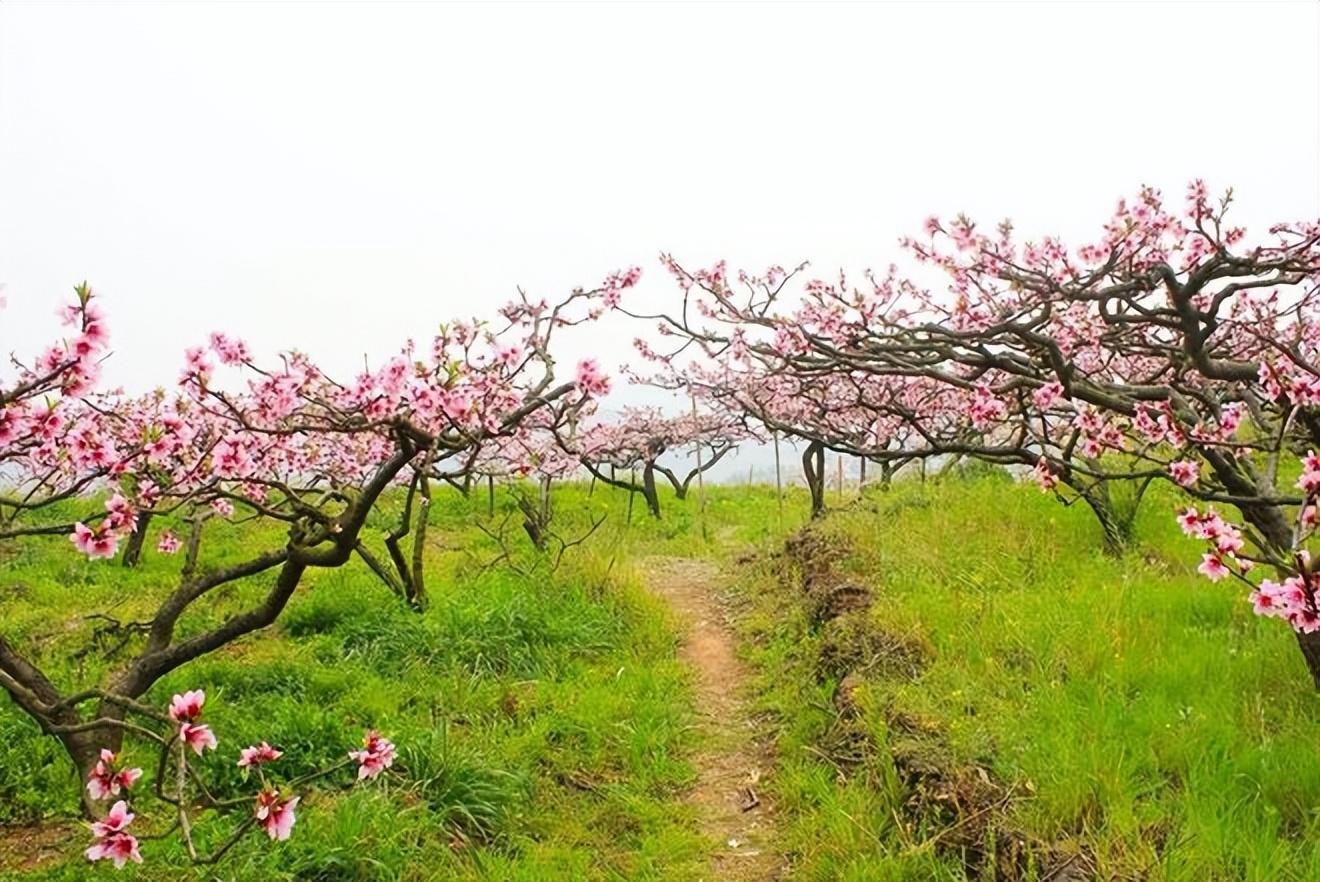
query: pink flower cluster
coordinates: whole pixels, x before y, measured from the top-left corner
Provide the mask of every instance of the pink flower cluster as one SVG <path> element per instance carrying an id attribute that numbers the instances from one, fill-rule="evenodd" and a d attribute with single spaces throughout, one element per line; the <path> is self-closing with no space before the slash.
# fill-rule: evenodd
<path id="1" fill-rule="evenodd" d="M 133 532 L 135 525 L 135 515 L 126 499 L 116 492 L 105 504 L 106 514 L 94 529 L 81 522 L 75 523 L 70 539 L 77 549 L 92 559 L 109 559 L 115 555 L 122 537 Z"/>
<path id="2" fill-rule="evenodd" d="M 1294 575 L 1280 583 L 1264 578 L 1257 589 L 1251 593 L 1250 600 L 1256 613 L 1263 616 L 1284 619 L 1298 632 L 1311 633 L 1320 630 L 1320 613 L 1317 609 L 1315 597 L 1317 585 L 1315 576 Z"/>
<path id="3" fill-rule="evenodd" d="M 117 869 L 121 869 L 129 860 L 142 864 L 138 840 L 126 830 L 135 817 L 124 800 L 115 802 L 104 818 L 92 824 L 91 829 L 95 841 L 85 852 L 87 859 L 93 862 L 105 859 L 111 860 Z"/>
<path id="4" fill-rule="evenodd" d="M 1210 542 L 1211 550 L 1204 554 L 1198 570 L 1212 581 L 1218 581 L 1234 573 L 1244 573 L 1251 568 L 1251 561 L 1238 557 L 1245 544 L 1241 531 L 1212 510 L 1201 513 L 1194 507 L 1189 507 L 1177 517 L 1184 534 Z"/>
<path id="5" fill-rule="evenodd" d="M 585 395 L 596 396 L 602 396 L 609 392 L 610 386 L 609 380 L 595 359 L 584 359 L 577 365 L 576 383 Z"/>
<path id="6" fill-rule="evenodd" d="M 1003 418 L 1007 409 L 1003 401 L 996 397 L 988 386 L 982 384 L 976 386 L 970 404 L 969 413 L 972 424 L 975 428 L 984 430 Z"/>
<path id="7" fill-rule="evenodd" d="M 1032 472 L 1032 476 L 1043 492 L 1048 492 L 1056 488 L 1060 482 L 1058 476 L 1053 473 L 1046 459 L 1042 457 L 1037 462 Z"/>
<path id="8" fill-rule="evenodd" d="M 395 745 L 373 729 L 365 735 L 363 741 L 363 749 L 349 752 L 348 756 L 359 763 L 358 776 L 359 780 L 369 778 L 374 779 L 393 764 L 395 757 Z"/>
<path id="9" fill-rule="evenodd" d="M 119 768 L 117 755 L 108 749 L 101 749 L 100 758 L 89 774 L 86 787 L 92 799 L 103 800 L 129 790 L 143 774 L 141 768 Z"/>
<path id="10" fill-rule="evenodd" d="M 1309 498 L 1320 492 L 1320 456 L 1313 451 L 1309 451 L 1302 459 L 1302 472 L 1296 483 L 1297 488 L 1303 491 Z"/>
<path id="11" fill-rule="evenodd" d="M 181 742 L 191 748 L 199 756 L 207 749 L 215 750 L 218 741 L 207 724 L 199 724 L 195 721 L 200 717 L 206 694 L 201 689 L 174 695 L 169 710 L 169 717 L 180 724 L 179 735 Z"/>

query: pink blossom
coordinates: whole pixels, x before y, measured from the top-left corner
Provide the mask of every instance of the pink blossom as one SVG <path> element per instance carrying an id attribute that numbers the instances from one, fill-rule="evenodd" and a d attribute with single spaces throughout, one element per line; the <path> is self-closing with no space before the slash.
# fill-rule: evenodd
<path id="1" fill-rule="evenodd" d="M 207 749 L 215 750 L 217 743 L 217 739 L 208 726 L 204 724 L 199 725 L 188 722 L 183 722 L 180 727 L 180 737 L 183 743 L 192 748 L 196 754 L 200 756 Z"/>
<path id="2" fill-rule="evenodd" d="M 1058 477 L 1054 474 L 1045 458 L 1041 457 L 1037 462 L 1033 470 L 1033 476 L 1043 492 L 1047 492 L 1054 489 L 1058 485 L 1059 481 Z"/>
<path id="3" fill-rule="evenodd" d="M 994 422 L 1003 418 L 1006 412 L 1006 405 L 994 395 L 988 386 L 982 384 L 976 386 L 970 406 L 969 413 L 973 426 L 978 429 L 985 429 Z"/>
<path id="4" fill-rule="evenodd" d="M 70 539 L 78 550 L 92 559 L 111 559 L 117 553 L 118 545 L 118 537 L 102 525 L 96 530 L 92 530 L 79 521 L 74 526 L 74 532 L 70 535 Z"/>
<path id="5" fill-rule="evenodd" d="M 141 768 L 123 769 L 116 769 L 117 756 L 108 749 L 102 749 L 97 763 L 88 775 L 87 789 L 92 798 L 98 800 L 119 795 L 121 790 L 129 790 L 143 774 Z"/>
<path id="6" fill-rule="evenodd" d="M 1033 403 L 1040 409 L 1047 410 L 1054 405 L 1064 392 L 1064 386 L 1059 381 L 1051 381 L 1032 392 Z"/>
<path id="7" fill-rule="evenodd" d="M 1207 551 L 1202 558 L 1202 562 L 1197 570 L 1213 582 L 1217 582 L 1230 575 L 1230 571 L 1220 556 Z"/>
<path id="8" fill-rule="evenodd" d="M 1313 451 L 1309 451 L 1302 460 L 1303 471 L 1297 482 L 1296 486 L 1308 495 L 1313 494 L 1320 490 L 1320 457 Z"/>
<path id="9" fill-rule="evenodd" d="M 93 862 L 105 859 L 111 859 L 117 869 L 122 868 L 126 862 L 130 860 L 141 863 L 142 859 L 138 851 L 138 842 L 135 837 L 127 833 L 126 829 L 132 822 L 135 816 L 128 809 L 127 803 L 121 799 L 115 803 L 105 817 L 91 825 L 91 831 L 96 840 L 85 852 L 87 859 Z"/>
<path id="10" fill-rule="evenodd" d="M 1199 463 L 1190 460 L 1170 462 L 1169 469 L 1170 475 L 1175 482 L 1185 487 L 1191 487 L 1197 482 L 1199 475 Z"/>
<path id="11" fill-rule="evenodd" d="M 205 692 L 201 690 L 191 690 L 173 696 L 169 709 L 169 715 L 171 719 L 181 722 L 196 720 L 200 716 L 205 700 Z"/>
<path id="12" fill-rule="evenodd" d="M 395 748 L 393 744 L 373 729 L 364 736 L 364 749 L 350 752 L 349 757 L 359 763 L 358 779 L 375 778 L 384 770 L 392 766 L 395 756 Z"/>
<path id="13" fill-rule="evenodd" d="M 276 760 L 282 756 L 282 752 L 270 746 L 267 742 L 263 741 L 258 745 L 242 748 L 240 752 L 240 758 L 237 763 L 238 767 L 249 768 Z"/>
<path id="14" fill-rule="evenodd" d="M 222 363 L 227 364 L 234 364 L 248 361 L 249 357 L 248 351 L 244 341 L 231 339 L 220 333 L 212 333 L 209 338 L 212 351 L 216 353 Z"/>
<path id="15" fill-rule="evenodd" d="M 609 380 L 601 370 L 597 362 L 593 359 L 584 359 L 577 365 L 576 382 L 579 387 L 586 395 L 601 396 L 607 393 L 610 387 Z"/>
<path id="16" fill-rule="evenodd" d="M 181 544 L 178 538 L 172 531 L 166 530 L 160 534 L 157 545 L 157 551 L 163 554 L 172 555 L 176 553 L 179 549 Z"/>
<path id="17" fill-rule="evenodd" d="M 255 814 L 261 826 L 272 840 L 283 841 L 289 838 L 296 819 L 295 810 L 301 798 L 296 796 L 284 800 L 277 791 L 268 788 L 261 791 L 257 796 Z"/>
<path id="18" fill-rule="evenodd" d="M 138 863 L 142 863 L 138 840 L 133 835 L 126 833 L 112 833 L 98 840 L 84 852 L 89 861 L 94 862 L 104 859 L 108 859 L 112 861 L 116 869 L 121 869 L 130 860 Z"/>

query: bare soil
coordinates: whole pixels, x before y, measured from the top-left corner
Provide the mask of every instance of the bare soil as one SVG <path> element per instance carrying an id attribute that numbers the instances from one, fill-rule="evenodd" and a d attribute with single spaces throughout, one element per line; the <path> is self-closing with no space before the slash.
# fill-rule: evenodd
<path id="1" fill-rule="evenodd" d="M 771 770 L 768 751 L 758 743 L 745 701 L 749 673 L 735 653 L 735 640 L 721 596 L 721 575 L 709 560 L 660 557 L 645 559 L 641 565 L 649 589 L 667 601 L 682 619 L 683 634 L 680 657 L 693 671 L 696 702 L 708 746 L 692 759 L 698 778 L 686 798 L 697 810 L 702 833 L 713 841 L 711 862 L 702 882 L 774 882 L 784 874 L 784 861 L 775 848 L 774 810 L 764 789 L 762 775 Z"/>

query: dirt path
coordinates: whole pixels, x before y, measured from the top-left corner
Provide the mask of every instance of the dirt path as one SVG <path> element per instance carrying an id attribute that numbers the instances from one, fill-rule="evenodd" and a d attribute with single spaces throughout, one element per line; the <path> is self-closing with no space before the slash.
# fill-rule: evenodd
<path id="1" fill-rule="evenodd" d="M 698 778 L 687 798 L 698 810 L 702 831 L 713 840 L 713 855 L 704 882 L 772 882 L 782 875 L 783 861 L 775 849 L 773 812 L 761 783 L 761 774 L 769 771 L 769 757 L 755 742 L 743 696 L 749 674 L 735 654 L 735 641 L 719 599 L 720 578 L 717 569 L 705 560 L 681 558 L 649 558 L 640 563 L 649 589 L 666 600 L 681 616 L 685 633 L 679 657 L 694 670 L 696 699 L 702 724 L 711 745 L 693 759 Z"/>

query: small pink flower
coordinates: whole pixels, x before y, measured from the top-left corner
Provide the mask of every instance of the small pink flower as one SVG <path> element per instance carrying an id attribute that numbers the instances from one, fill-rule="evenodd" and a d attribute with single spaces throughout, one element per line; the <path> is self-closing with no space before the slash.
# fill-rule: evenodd
<path id="1" fill-rule="evenodd" d="M 1197 482 L 1199 475 L 1199 462 L 1186 460 L 1171 462 L 1168 468 L 1170 475 L 1175 482 L 1185 487 L 1191 487 Z"/>
<path id="2" fill-rule="evenodd" d="M 1297 482 L 1296 486 L 1308 495 L 1320 491 L 1320 456 L 1313 451 L 1309 451 L 1302 460 L 1303 470 Z"/>
<path id="3" fill-rule="evenodd" d="M 391 766 L 395 757 L 395 748 L 393 743 L 372 729 L 363 738 L 364 749 L 350 752 L 348 756 L 359 763 L 358 779 L 375 778 L 384 770 Z"/>
<path id="4" fill-rule="evenodd" d="M 258 745 L 242 748 L 237 765 L 242 768 L 248 768 L 276 760 L 282 756 L 282 752 L 270 746 L 267 742 L 263 741 Z"/>
<path id="5" fill-rule="evenodd" d="M 1229 575 L 1230 571 L 1220 556 L 1212 552 L 1208 552 L 1203 555 L 1202 562 L 1197 570 L 1213 582 L 1218 582 Z"/>
<path id="6" fill-rule="evenodd" d="M 276 790 L 266 789 L 257 795 L 255 816 L 272 840 L 283 841 L 289 838 L 296 819 L 295 810 L 300 800 L 297 796 L 284 800 Z"/>
<path id="7" fill-rule="evenodd" d="M 215 750 L 217 743 L 217 739 L 208 726 L 204 724 L 198 725 L 188 722 L 183 722 L 180 727 L 180 737 L 184 744 L 192 748 L 196 754 L 200 756 L 207 749 Z"/>
<path id="8" fill-rule="evenodd" d="M 205 694 L 203 690 L 192 690 L 173 696 L 169 710 L 169 717 L 176 721 L 192 721 L 199 717 L 205 701 Z"/>
<path id="9" fill-rule="evenodd" d="M 1053 473 L 1044 457 L 1042 457 L 1037 462 L 1033 470 L 1033 477 L 1039 485 L 1042 492 L 1047 492 L 1055 488 L 1059 482 L 1058 477 Z"/>
<path id="10" fill-rule="evenodd" d="M 1037 389 L 1032 393 L 1033 401 L 1037 407 L 1043 410 L 1048 410 L 1063 395 L 1064 389 L 1063 385 L 1057 381 L 1052 381 Z"/>
<path id="11" fill-rule="evenodd" d="M 85 855 L 89 861 L 94 862 L 104 859 L 108 859 L 112 861 L 116 869 L 121 869 L 130 860 L 142 864 L 138 841 L 133 835 L 125 833 L 114 833 L 99 839 L 85 851 Z"/>
<path id="12" fill-rule="evenodd" d="M 158 540 L 157 551 L 163 554 L 172 555 L 176 553 L 180 547 L 180 541 L 176 535 L 171 531 L 166 530 L 162 532 Z"/>
<path id="13" fill-rule="evenodd" d="M 107 749 L 101 749 L 100 759 L 88 775 L 87 789 L 92 798 L 97 800 L 109 798 L 129 789 L 143 774 L 141 768 L 123 769 L 116 769 L 117 756 Z"/>
<path id="14" fill-rule="evenodd" d="M 74 526 L 74 532 L 70 535 L 70 539 L 78 550 L 92 559 L 108 559 L 115 556 L 118 546 L 118 537 L 103 526 L 94 531 L 79 521 Z"/>
<path id="15" fill-rule="evenodd" d="M 583 359 L 577 366 L 576 382 L 578 386 L 585 394 L 597 396 L 601 396 L 607 393 L 610 387 L 610 381 L 601 370 L 597 362 L 593 359 Z"/>

